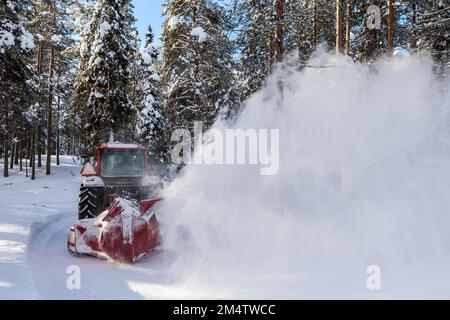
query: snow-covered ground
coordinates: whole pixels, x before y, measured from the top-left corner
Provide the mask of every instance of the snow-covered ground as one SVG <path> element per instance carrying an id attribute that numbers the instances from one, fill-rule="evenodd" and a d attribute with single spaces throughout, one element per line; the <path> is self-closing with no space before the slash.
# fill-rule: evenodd
<path id="1" fill-rule="evenodd" d="M 33 181 L 25 177 L 25 171 L 11 170 L 9 178 L 0 177 L 0 297 L 4 299 L 27 298 L 39 298 L 39 290 L 35 284 L 32 265 L 33 259 L 29 244 L 32 234 L 31 230 L 37 231 L 36 227 L 43 225 L 51 221 L 63 219 L 74 219 L 74 210 L 76 202 L 76 193 L 80 183 L 79 168 L 78 164 L 72 161 L 72 158 L 63 157 L 61 167 L 53 166 L 54 173 L 51 177 L 47 177 L 38 168 L 37 173 L 37 180 Z"/>

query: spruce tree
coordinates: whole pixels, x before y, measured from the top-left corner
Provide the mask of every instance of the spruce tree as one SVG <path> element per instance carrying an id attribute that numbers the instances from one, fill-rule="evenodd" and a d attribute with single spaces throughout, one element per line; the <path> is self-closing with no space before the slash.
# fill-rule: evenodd
<path id="1" fill-rule="evenodd" d="M 150 164 L 151 170 L 164 176 L 168 174 L 169 152 L 169 144 L 168 125 L 162 98 L 160 78 L 158 70 L 159 54 L 158 49 L 153 40 L 154 36 L 150 26 L 146 35 L 146 44 L 142 54 L 141 65 L 142 69 L 141 78 L 141 102 L 139 108 L 139 113 L 137 127 L 137 131 L 139 134 L 139 140 L 148 147 Z"/>
<path id="2" fill-rule="evenodd" d="M 12 155 L 12 145 L 13 141 L 17 141 L 15 136 L 20 133 L 23 120 L 23 112 L 33 103 L 34 89 L 32 84 L 33 76 L 33 70 L 29 67 L 27 54 L 35 47 L 32 35 L 25 29 L 26 23 L 24 14 L 26 2 L 11 0 L 0 0 L 0 80 L 0 105 L 2 106 L 0 110 L 0 138 L 3 142 L 4 170 L 4 176 L 8 177 L 8 154 L 10 150 Z"/>
<path id="3" fill-rule="evenodd" d="M 97 1 L 87 0 L 74 6 L 71 11 L 71 16 L 74 23 L 76 37 L 82 39 L 72 47 L 72 54 L 78 59 L 78 63 L 74 89 L 72 96 L 72 106 L 69 114 L 69 118 L 72 123 L 73 128 L 73 132 L 82 133 L 79 138 L 82 151 L 87 151 L 89 138 L 89 134 L 92 130 L 90 123 L 90 109 L 88 109 L 87 102 L 89 98 L 91 85 L 87 80 L 87 75 L 86 70 L 92 54 L 92 46 L 94 39 L 94 25 L 93 16 L 95 12 Z"/>
<path id="4" fill-rule="evenodd" d="M 450 37 L 449 28 L 450 4 L 448 0 L 429 1 L 421 0 L 415 0 L 411 2 L 410 14 L 413 18 L 410 29 L 413 41 L 413 47 L 431 54 L 436 64 L 436 71 L 440 76 L 444 76 L 448 70 L 449 60 Z"/>
<path id="5" fill-rule="evenodd" d="M 212 124 L 218 114 L 228 114 L 235 106 L 233 87 L 234 78 L 233 71 L 233 47 L 227 35 L 226 19 L 221 7 L 209 0 L 197 0 L 193 1 L 181 0 L 173 0 L 166 4 L 164 10 L 167 19 L 164 25 L 163 36 L 164 47 L 162 73 L 163 86 L 166 93 L 166 108 L 171 128 L 192 128 L 194 121 L 203 121 L 206 128 Z"/>
<path id="6" fill-rule="evenodd" d="M 237 51 L 240 57 L 238 79 L 240 90 L 240 102 L 245 101 L 248 97 L 262 86 L 264 80 L 270 72 L 271 65 L 275 54 L 273 45 L 275 33 L 273 29 L 273 11 L 271 7 L 273 1 L 265 0 L 244 0 L 236 3 L 235 7 L 236 27 L 239 31 L 235 42 L 237 47 Z"/>
<path id="7" fill-rule="evenodd" d="M 133 50 L 126 31 L 129 27 L 124 12 L 124 8 L 128 0 L 101 0 L 89 25 L 90 33 L 86 46 L 92 38 L 92 47 L 85 49 L 89 57 L 86 65 L 86 69 L 82 76 L 77 79 L 78 85 L 82 89 L 77 91 L 75 99 L 82 99 L 87 97 L 86 108 L 88 140 L 91 148 L 98 144 L 107 137 L 110 131 L 116 132 L 126 127 L 133 115 L 133 107 L 128 95 L 129 81 L 130 52 Z"/>

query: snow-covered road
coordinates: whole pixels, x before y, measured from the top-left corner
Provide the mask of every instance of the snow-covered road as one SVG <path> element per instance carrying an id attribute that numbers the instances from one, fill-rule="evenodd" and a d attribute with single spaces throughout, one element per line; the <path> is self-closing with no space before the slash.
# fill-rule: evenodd
<path id="1" fill-rule="evenodd" d="M 63 157 L 61 167 L 53 167 L 54 172 L 51 177 L 47 177 L 41 171 L 37 169 L 37 178 L 34 182 L 25 177 L 25 172 L 17 172 L 17 170 L 11 170 L 9 178 L 0 177 L 0 298 L 9 299 L 40 298 L 39 292 L 34 283 L 33 273 L 28 260 L 30 252 L 28 244 L 31 229 L 38 224 L 53 220 L 57 216 L 61 217 L 64 212 L 68 223 L 74 216 L 73 208 L 77 200 L 76 193 L 80 183 L 79 168 L 78 164 L 69 157 Z"/>

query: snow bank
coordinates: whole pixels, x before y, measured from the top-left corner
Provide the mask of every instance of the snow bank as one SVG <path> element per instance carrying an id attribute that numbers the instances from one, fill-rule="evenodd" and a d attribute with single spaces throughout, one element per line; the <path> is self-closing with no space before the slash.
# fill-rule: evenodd
<path id="1" fill-rule="evenodd" d="M 429 62 L 415 57 L 399 57 L 390 62 L 380 61 L 374 68 L 352 63 L 344 58 L 318 54 L 301 73 L 285 65 L 268 80 L 266 87 L 251 98 L 236 124 L 236 128 L 280 128 L 280 173 L 275 176 L 263 177 L 256 166 L 190 166 L 165 192 L 166 206 L 160 217 L 164 229 L 166 247 L 178 255 L 174 268 L 190 286 L 204 288 L 214 286 L 233 296 L 252 298 L 259 297 L 360 297 L 372 294 L 366 287 L 367 267 L 374 264 L 382 268 L 384 297 L 450 296 L 450 154 L 448 117 L 449 95 L 441 96 Z M 278 79 L 283 79 L 282 111 L 277 111 L 280 98 Z M 217 123 L 216 128 L 224 128 L 223 123 Z"/>

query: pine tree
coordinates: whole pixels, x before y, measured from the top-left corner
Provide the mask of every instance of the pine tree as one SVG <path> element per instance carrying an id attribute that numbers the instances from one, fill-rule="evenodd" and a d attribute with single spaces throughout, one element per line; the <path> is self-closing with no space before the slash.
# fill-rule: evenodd
<path id="1" fill-rule="evenodd" d="M 336 53 L 338 53 L 338 54 L 343 52 L 342 41 L 342 5 L 341 0 L 336 0 L 336 49 Z"/>
<path id="2" fill-rule="evenodd" d="M 159 54 L 157 46 L 153 42 L 154 35 L 150 26 L 146 35 L 146 44 L 142 54 L 141 65 L 142 70 L 141 77 L 141 102 L 139 108 L 139 113 L 137 127 L 137 131 L 139 135 L 139 140 L 148 147 L 149 153 L 150 166 L 153 172 L 157 172 L 164 176 L 168 174 L 169 152 L 169 138 L 168 125 L 166 117 L 166 112 L 163 105 L 163 98 L 160 90 L 161 86 L 159 73 L 158 70 Z"/>
<path id="3" fill-rule="evenodd" d="M 346 1 L 345 22 L 345 55 L 349 57 L 351 50 L 351 38 L 352 18 L 353 14 L 352 13 L 353 3 L 351 3 L 355 0 L 348 0 Z"/>
<path id="4" fill-rule="evenodd" d="M 414 19 L 411 24 L 411 28 L 412 37 L 414 40 L 413 46 L 420 50 L 430 53 L 436 63 L 437 71 L 440 75 L 444 75 L 448 69 L 449 63 L 449 52 L 450 38 L 448 25 L 450 4 L 448 0 L 427 1 L 423 0 L 416 0 L 411 2 L 411 7 L 410 11 Z"/>
<path id="5" fill-rule="evenodd" d="M 72 124 L 72 131 L 79 137 L 74 139 L 72 148 L 74 153 L 77 143 L 83 151 L 86 151 L 89 138 L 89 133 L 92 129 L 90 122 L 90 118 L 91 110 L 88 109 L 87 102 L 89 98 L 91 85 L 88 81 L 86 70 L 92 54 L 92 47 L 94 40 L 94 23 L 93 16 L 96 11 L 97 4 L 96 0 L 88 0 L 76 4 L 71 9 L 71 17 L 74 22 L 75 35 L 82 40 L 72 48 L 72 53 L 78 60 L 78 64 L 74 91 L 72 97 L 72 106 L 68 116 Z"/>
<path id="6" fill-rule="evenodd" d="M 33 2 L 34 8 L 31 19 L 30 30 L 35 35 L 36 49 L 34 63 L 38 79 L 37 78 L 39 88 L 37 96 L 37 104 L 34 106 L 35 110 L 35 117 L 33 122 L 33 132 L 35 132 L 36 140 L 35 138 L 37 157 L 37 165 L 40 169 L 42 166 L 42 153 L 43 139 L 45 136 L 45 132 L 44 128 L 46 116 L 46 106 L 48 102 L 48 74 L 45 70 L 47 64 L 46 51 L 51 40 L 51 17 L 47 1 L 35 0 Z"/>
<path id="7" fill-rule="evenodd" d="M 352 29 L 354 34 L 354 39 L 352 43 L 352 51 L 356 60 L 365 61 L 373 61 L 385 52 L 387 47 L 387 15 L 383 15 L 383 12 L 387 12 L 386 7 L 386 1 L 382 0 L 364 0 L 366 1 L 356 2 L 353 6 L 353 25 Z M 372 29 L 368 27 L 369 14 L 367 10 L 372 4 L 380 8 L 381 18 L 381 24 L 380 29 Z"/>
<path id="8" fill-rule="evenodd" d="M 233 90 L 233 47 L 227 35 L 226 20 L 221 7 L 209 0 L 197 0 L 193 1 L 181 0 L 172 0 L 165 5 L 166 20 L 163 33 L 164 47 L 162 73 L 163 86 L 166 93 L 166 109 L 171 128 L 192 128 L 194 121 L 203 121 L 206 128 L 212 124 L 218 114 L 230 114 L 235 107 L 235 102 Z"/>
<path id="9" fill-rule="evenodd" d="M 324 0 L 307 0 L 303 1 L 293 0 L 235 0 L 235 29 L 239 30 L 236 39 L 236 47 L 240 60 L 238 73 L 241 92 L 240 98 L 242 102 L 250 95 L 261 87 L 265 79 L 270 74 L 274 61 L 280 61 L 286 55 L 297 55 L 300 61 L 300 66 L 304 65 L 318 45 L 325 43 L 328 48 L 335 47 L 336 41 L 335 25 L 336 11 L 336 3 Z"/>
<path id="10" fill-rule="evenodd" d="M 62 107 L 68 107 L 67 97 L 71 95 L 72 90 L 74 61 L 73 48 L 76 42 L 73 37 L 74 27 L 69 12 L 78 5 L 77 0 L 55 0 L 49 1 L 33 0 L 32 21 L 30 29 L 35 35 L 37 47 L 34 63 L 39 79 L 39 91 L 36 108 L 36 115 L 34 128 L 36 148 L 38 168 L 42 166 L 41 159 L 43 138 L 46 138 L 46 153 L 47 157 L 46 168 L 46 173 L 50 175 L 51 155 L 56 152 L 57 164 L 59 163 L 60 143 L 60 131 Z"/>
<path id="11" fill-rule="evenodd" d="M 336 4 L 334 1 L 324 0 L 307 0 L 305 3 L 307 15 L 306 24 L 307 27 L 304 32 L 302 38 L 309 43 L 309 54 L 311 53 L 311 49 L 314 50 L 320 45 L 325 45 L 329 49 L 335 47 L 336 43 L 336 33 L 334 32 L 336 28 Z M 312 35 L 308 36 L 308 31 Z"/>
<path id="12" fill-rule="evenodd" d="M 0 0 L 0 80 L 0 104 L 2 107 L 0 110 L 0 126 L 1 130 L 0 137 L 3 142 L 4 172 L 5 177 L 9 176 L 8 167 L 8 154 L 10 150 L 13 158 L 13 149 L 11 145 L 13 141 L 17 141 L 15 135 L 18 134 L 23 123 L 23 113 L 32 103 L 34 93 L 34 89 L 31 82 L 33 79 L 33 72 L 28 66 L 26 54 L 30 52 L 35 47 L 32 35 L 25 28 L 26 22 L 24 18 L 25 6 L 27 2 L 8 0 Z"/>
<path id="13" fill-rule="evenodd" d="M 394 34 L 395 16 L 394 9 L 393 0 L 387 0 L 388 21 L 387 32 L 387 50 L 388 56 L 393 56 L 394 50 Z"/>
<path id="14" fill-rule="evenodd" d="M 71 119 L 66 116 L 72 106 L 71 101 L 76 73 L 77 58 L 73 48 L 77 46 L 77 42 L 74 38 L 75 26 L 69 13 L 72 7 L 78 5 L 76 1 L 62 1 L 59 6 L 59 15 L 58 34 L 54 40 L 54 44 L 57 48 L 57 52 L 55 64 L 55 79 L 54 84 L 55 106 L 55 124 L 54 126 L 56 138 L 55 144 L 56 156 L 56 164 L 60 166 L 60 154 L 62 153 L 61 140 L 70 141 L 74 133 L 69 130 L 72 126 Z M 67 148 L 64 152 L 68 152 Z M 65 126 L 66 130 L 63 130 Z"/>
<path id="15" fill-rule="evenodd" d="M 249 96 L 260 88 L 270 71 L 274 56 L 274 34 L 272 29 L 273 19 L 273 12 L 270 5 L 274 2 L 267 0 L 244 0 L 238 1 L 235 5 L 234 12 L 236 19 L 236 27 L 239 31 L 235 42 L 237 47 L 237 51 L 240 57 L 238 80 L 240 91 L 240 102 L 245 101 Z"/>
<path id="16" fill-rule="evenodd" d="M 127 39 L 130 44 L 129 61 L 130 61 L 129 72 L 130 81 L 128 90 L 128 94 L 131 102 L 134 108 L 138 109 L 141 101 L 142 95 L 140 88 L 141 75 L 140 75 L 142 67 L 141 64 L 141 53 L 139 49 L 141 46 L 141 42 L 138 31 L 135 25 L 136 19 L 133 14 L 134 10 L 134 7 L 131 1 L 127 2 L 124 8 L 124 13 Z M 130 121 L 129 131 L 133 131 L 135 125 L 135 121 Z"/>
<path id="17" fill-rule="evenodd" d="M 77 81 L 88 82 L 79 86 L 86 86 L 85 93 L 89 93 L 86 105 L 88 119 L 86 128 L 89 135 L 89 141 L 92 147 L 98 144 L 107 137 L 110 131 L 116 132 L 126 127 L 133 115 L 134 110 L 128 95 L 129 81 L 130 54 L 133 50 L 126 31 L 129 27 L 123 10 L 128 2 L 127 0 L 101 0 L 90 23 L 90 30 L 93 40 L 89 59 L 83 77 Z M 83 99 L 83 94 L 78 97 Z"/>
<path id="18" fill-rule="evenodd" d="M 50 10 L 52 18 L 51 20 L 52 29 L 52 33 L 50 49 L 49 71 L 48 84 L 48 94 L 47 117 L 47 140 L 46 175 L 51 175 L 51 166 L 52 144 L 53 118 L 54 79 L 55 63 L 55 57 L 56 51 L 54 42 L 57 42 L 59 35 L 57 35 L 57 18 L 58 14 L 57 12 L 56 1 L 54 0 L 52 4 L 50 4 L 51 9 Z"/>
<path id="19" fill-rule="evenodd" d="M 274 0 L 275 21 L 274 25 L 275 31 L 275 54 L 277 62 L 281 62 L 283 58 L 284 52 L 284 18 L 283 14 L 284 10 L 284 0 Z"/>

